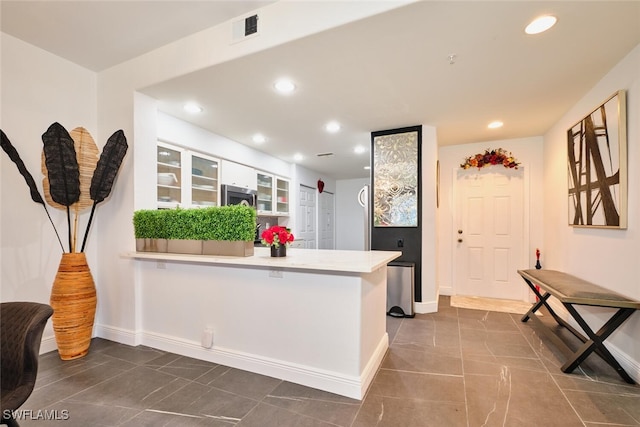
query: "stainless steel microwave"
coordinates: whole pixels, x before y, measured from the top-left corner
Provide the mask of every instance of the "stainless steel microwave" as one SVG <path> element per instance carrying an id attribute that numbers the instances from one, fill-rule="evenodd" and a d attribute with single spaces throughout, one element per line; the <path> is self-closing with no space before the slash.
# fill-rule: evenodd
<path id="1" fill-rule="evenodd" d="M 243 205 L 255 208 L 256 204 L 257 191 L 251 189 L 223 184 L 221 187 L 221 205 Z"/>

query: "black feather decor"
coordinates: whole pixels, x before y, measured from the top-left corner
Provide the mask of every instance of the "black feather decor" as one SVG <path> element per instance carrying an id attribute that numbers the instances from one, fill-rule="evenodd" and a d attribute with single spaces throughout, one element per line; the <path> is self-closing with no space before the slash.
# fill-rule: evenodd
<path id="1" fill-rule="evenodd" d="M 72 138 L 63 126 L 55 121 L 42 136 L 44 147 L 45 162 L 48 172 L 50 187 L 49 191 L 52 199 L 67 208 L 67 215 L 69 242 L 69 249 L 71 252 L 72 244 L 72 236 L 70 206 L 79 200 L 80 196 L 80 187 L 79 170 L 74 143 Z"/>
<path id="2" fill-rule="evenodd" d="M 47 209 L 44 201 L 38 189 L 32 176 L 26 167 L 19 154 L 4 132 L 0 128 L 1 139 L 0 143 L 1 147 L 9 157 L 16 165 L 19 172 L 23 177 L 30 190 L 31 197 L 34 202 L 42 205 L 53 228 L 63 252 L 64 252 L 64 248 L 57 230 Z"/>
<path id="3" fill-rule="evenodd" d="M 110 137 L 104 147 L 95 169 L 92 179 L 90 189 L 90 195 L 93 202 L 91 212 L 83 240 L 81 251 L 83 253 L 85 247 L 89 231 L 97 204 L 105 200 L 110 194 L 118 171 L 125 155 L 128 147 L 126 138 L 122 130 L 118 130 Z"/>

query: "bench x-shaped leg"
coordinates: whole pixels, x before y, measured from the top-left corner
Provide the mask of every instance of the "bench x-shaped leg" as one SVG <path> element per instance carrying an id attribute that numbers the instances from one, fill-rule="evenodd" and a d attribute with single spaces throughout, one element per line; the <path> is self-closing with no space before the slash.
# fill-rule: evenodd
<path id="1" fill-rule="evenodd" d="M 572 304 L 564 303 L 564 306 L 587 335 L 588 339 L 579 334 L 575 335 L 585 343 L 574 354 L 561 368 L 564 373 L 570 373 L 594 351 L 618 372 L 618 373 L 627 383 L 634 384 L 635 382 L 626 372 L 615 359 L 608 349 L 604 346 L 604 342 L 612 332 L 616 330 L 636 309 L 630 308 L 620 308 L 595 334 Z"/>
<path id="2" fill-rule="evenodd" d="M 531 315 L 535 314 L 535 312 L 543 306 L 545 306 L 549 312 L 554 318 L 557 322 L 561 323 L 561 320 L 547 302 L 547 301 L 551 295 L 547 292 L 541 294 L 540 292 L 532 282 L 525 278 L 524 279 L 529 287 L 537 297 L 538 301 L 533 305 L 521 319 L 522 322 L 527 322 Z"/>

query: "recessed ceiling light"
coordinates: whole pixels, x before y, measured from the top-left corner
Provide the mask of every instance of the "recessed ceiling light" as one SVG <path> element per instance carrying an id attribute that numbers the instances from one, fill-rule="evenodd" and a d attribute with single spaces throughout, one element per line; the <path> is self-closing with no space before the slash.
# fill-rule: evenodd
<path id="1" fill-rule="evenodd" d="M 187 112 L 193 114 L 201 113 L 203 110 L 203 108 L 198 105 L 194 103 L 186 103 L 183 108 Z"/>
<path id="2" fill-rule="evenodd" d="M 496 129 L 501 127 L 504 125 L 503 122 L 499 121 L 494 121 L 490 123 L 489 122 L 488 128 L 491 129 Z"/>
<path id="3" fill-rule="evenodd" d="M 355 153 L 358 154 L 364 153 L 366 150 L 367 149 L 363 146 L 359 145 L 355 147 L 354 150 Z"/>
<path id="4" fill-rule="evenodd" d="M 303 158 L 302 154 L 298 153 L 296 153 L 293 158 L 294 158 L 295 161 L 301 161 Z"/>
<path id="5" fill-rule="evenodd" d="M 335 133 L 339 131 L 341 127 L 339 123 L 336 121 L 331 121 L 325 125 L 326 132 Z"/>
<path id="6" fill-rule="evenodd" d="M 258 133 L 253 136 L 252 139 L 254 143 L 261 144 L 267 141 L 264 135 Z"/>
<path id="7" fill-rule="evenodd" d="M 538 34 L 548 30 L 549 29 L 554 26 L 557 21 L 557 17 L 550 15 L 546 15 L 537 18 L 530 23 L 525 29 L 525 33 L 530 34 Z"/>
<path id="8" fill-rule="evenodd" d="M 277 91 L 282 94 L 288 94 L 292 93 L 295 90 L 296 86 L 291 80 L 283 78 L 275 82 L 274 86 Z"/>

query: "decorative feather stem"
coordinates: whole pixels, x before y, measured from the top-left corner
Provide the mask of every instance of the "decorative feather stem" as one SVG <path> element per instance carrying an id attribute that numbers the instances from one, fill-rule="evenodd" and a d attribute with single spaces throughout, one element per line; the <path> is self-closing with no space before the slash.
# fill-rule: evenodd
<path id="1" fill-rule="evenodd" d="M 84 252 L 89 230 L 91 225 L 95 210 L 96 205 L 106 199 L 109 195 L 112 189 L 117 173 L 128 148 L 127 141 L 123 131 L 118 130 L 109 138 L 103 149 L 103 151 L 98 162 L 92 178 L 90 190 L 90 196 L 93 201 L 93 205 L 83 240 L 81 252 Z"/>
<path id="2" fill-rule="evenodd" d="M 50 186 L 50 193 L 52 198 L 55 202 L 66 206 L 67 215 L 69 246 L 70 253 L 72 249 L 72 236 L 70 206 L 79 200 L 80 194 L 79 169 L 73 141 L 71 137 L 64 127 L 57 122 L 52 124 L 42 136 L 44 145 L 45 161 L 47 167 Z"/>
<path id="3" fill-rule="evenodd" d="M 0 144 L 2 149 L 6 152 L 9 157 L 16 165 L 19 172 L 23 177 L 30 190 L 30 194 L 33 201 L 42 205 L 53 228 L 63 252 L 64 252 L 64 248 L 57 230 L 47 209 L 44 201 L 37 187 L 33 178 L 20 157 L 17 151 L 4 132 L 0 128 L 1 139 Z"/>

